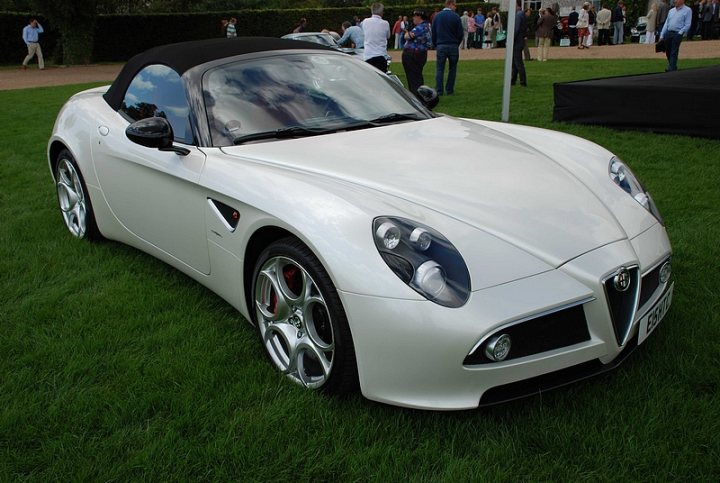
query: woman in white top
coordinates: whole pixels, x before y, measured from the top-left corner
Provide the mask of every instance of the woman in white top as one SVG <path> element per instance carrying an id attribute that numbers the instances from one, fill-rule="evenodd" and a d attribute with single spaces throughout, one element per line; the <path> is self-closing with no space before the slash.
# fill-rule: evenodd
<path id="1" fill-rule="evenodd" d="M 652 3 L 648 12 L 646 16 L 646 35 L 645 44 L 655 44 L 656 17 L 656 13 L 657 7 L 656 3 Z"/>
<path id="2" fill-rule="evenodd" d="M 579 12 L 579 17 L 576 26 L 578 34 L 578 49 L 590 48 L 585 45 L 586 36 L 588 35 L 589 16 L 588 11 L 590 5 L 588 2 L 585 2 L 582 8 Z"/>

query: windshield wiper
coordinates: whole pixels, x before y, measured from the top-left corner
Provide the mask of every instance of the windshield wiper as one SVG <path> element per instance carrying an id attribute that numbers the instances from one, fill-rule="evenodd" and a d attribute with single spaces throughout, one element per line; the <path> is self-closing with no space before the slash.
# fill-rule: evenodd
<path id="1" fill-rule="evenodd" d="M 425 119 L 425 117 L 417 114 L 411 114 L 391 113 L 368 121 L 366 122 L 373 124 L 382 124 L 398 122 L 407 121 L 413 121 Z"/>
<path id="2" fill-rule="evenodd" d="M 336 128 L 329 129 L 327 128 L 309 128 L 298 126 L 291 126 L 293 127 L 282 128 L 274 130 L 254 133 L 239 136 L 233 139 L 233 145 L 239 145 L 248 142 L 269 139 L 278 139 L 319 135 L 337 132 Z"/>
<path id="3" fill-rule="evenodd" d="M 413 121 L 426 119 L 422 116 L 411 114 L 404 114 L 393 113 L 384 115 L 374 119 L 366 120 L 358 120 L 354 123 L 347 124 L 336 129 L 339 131 L 347 131 L 364 129 L 368 128 L 379 127 L 383 125 L 396 122 Z"/>

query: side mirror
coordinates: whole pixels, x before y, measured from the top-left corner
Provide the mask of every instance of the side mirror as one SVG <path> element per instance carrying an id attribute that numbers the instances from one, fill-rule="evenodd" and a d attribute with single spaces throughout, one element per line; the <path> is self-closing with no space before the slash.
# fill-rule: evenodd
<path id="1" fill-rule="evenodd" d="M 436 90 L 426 85 L 421 85 L 417 90 L 417 96 L 424 106 L 431 110 L 436 107 L 439 102 L 439 97 Z"/>
<path id="2" fill-rule="evenodd" d="M 173 142 L 174 136 L 172 128 L 168 120 L 162 117 L 152 117 L 135 121 L 127 127 L 125 132 L 127 137 L 133 142 L 142 146 L 158 149 L 162 151 L 173 151 L 181 155 L 185 155 L 189 154 L 189 150 L 179 147 L 173 146 Z"/>

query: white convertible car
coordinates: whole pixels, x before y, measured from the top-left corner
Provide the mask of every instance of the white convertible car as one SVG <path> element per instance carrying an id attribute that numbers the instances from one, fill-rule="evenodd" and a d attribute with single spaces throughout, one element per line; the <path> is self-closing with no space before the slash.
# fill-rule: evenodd
<path id="1" fill-rule="evenodd" d="M 312 389 L 338 394 L 358 389 L 369 399 L 415 408 L 446 409 L 471 408 L 525 396 L 612 369 L 649 336 L 667 312 L 672 299 L 671 247 L 656 205 L 625 163 L 603 148 L 574 136 L 530 127 L 437 115 L 426 106 L 434 99 L 428 87 L 420 100 L 371 66 L 346 55 L 308 42 L 240 37 L 160 46 L 130 59 L 112 85 L 76 93 L 59 112 L 47 151 L 64 223 L 74 237 L 115 239 L 157 257 L 217 292 L 255 325 L 271 362 L 291 380 Z"/>

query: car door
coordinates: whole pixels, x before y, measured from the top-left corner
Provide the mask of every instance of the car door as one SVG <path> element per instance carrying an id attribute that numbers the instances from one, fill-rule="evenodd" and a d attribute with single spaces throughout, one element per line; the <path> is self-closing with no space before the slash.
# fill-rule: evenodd
<path id="1" fill-rule="evenodd" d="M 114 214 L 129 232 L 201 273 L 208 274 L 210 269 L 205 223 L 206 192 L 197 184 L 206 160 L 204 153 L 194 145 L 189 119 L 189 108 L 180 76 L 166 65 L 151 65 L 141 70 L 131 82 L 119 111 L 109 113 L 98 119 L 97 131 L 93 133 L 93 160 L 100 184 L 107 203 Z M 175 142 L 191 151 L 186 155 L 140 146 L 127 139 L 125 131 L 130 122 L 153 116 L 166 117 L 173 128 Z"/>

